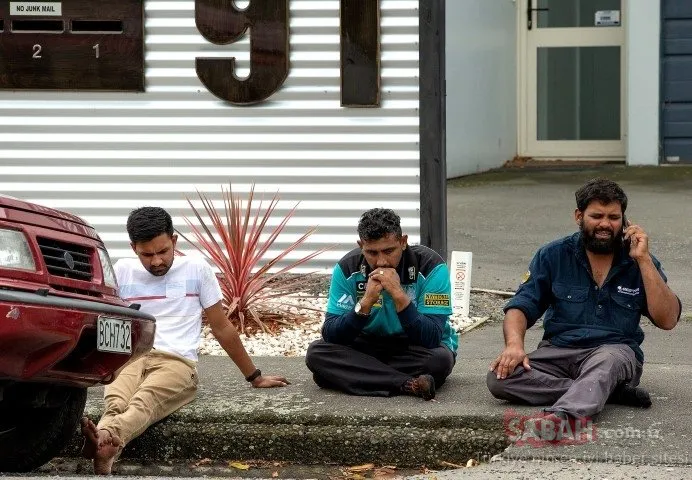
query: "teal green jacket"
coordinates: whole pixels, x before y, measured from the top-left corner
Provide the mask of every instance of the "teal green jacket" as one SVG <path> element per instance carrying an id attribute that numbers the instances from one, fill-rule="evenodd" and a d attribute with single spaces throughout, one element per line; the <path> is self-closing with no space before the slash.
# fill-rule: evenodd
<path id="1" fill-rule="evenodd" d="M 382 292 L 380 299 L 367 316 L 355 314 L 354 309 L 356 303 L 364 296 L 368 277 L 371 270 L 358 247 L 343 257 L 334 268 L 330 287 L 328 306 L 322 333 L 324 340 L 331 343 L 350 344 L 360 335 L 371 337 L 407 337 L 409 344 L 432 348 L 444 345 L 456 355 L 458 338 L 449 321 L 451 313 L 451 287 L 449 271 L 443 259 L 434 251 L 424 246 L 410 246 L 404 251 L 400 262 L 396 269 L 401 280 L 402 287 L 411 300 L 410 306 L 398 313 L 393 300 L 386 290 Z"/>

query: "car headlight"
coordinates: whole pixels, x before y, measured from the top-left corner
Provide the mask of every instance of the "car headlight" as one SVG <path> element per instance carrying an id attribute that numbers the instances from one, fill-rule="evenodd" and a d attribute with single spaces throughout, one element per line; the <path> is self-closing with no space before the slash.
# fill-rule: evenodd
<path id="1" fill-rule="evenodd" d="M 106 250 L 98 248 L 98 252 L 103 272 L 104 284 L 109 287 L 116 289 L 118 288 L 117 279 L 110 259 L 108 254 Z"/>
<path id="2" fill-rule="evenodd" d="M 4 229 L 0 229 L 0 267 L 34 271 L 36 270 L 36 265 L 27 240 L 24 234 L 20 231 Z"/>

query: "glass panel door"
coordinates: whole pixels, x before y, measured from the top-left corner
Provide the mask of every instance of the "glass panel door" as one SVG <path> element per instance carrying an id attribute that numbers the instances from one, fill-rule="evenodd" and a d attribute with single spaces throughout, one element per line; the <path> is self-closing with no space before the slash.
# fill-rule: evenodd
<path id="1" fill-rule="evenodd" d="M 546 140 L 621 140 L 621 100 L 620 89 L 621 79 L 620 64 L 621 48 L 614 46 L 604 47 L 539 47 L 537 53 L 537 137 L 539 141 Z"/>
<path id="2" fill-rule="evenodd" d="M 520 80 L 521 94 L 520 125 L 520 153 L 525 156 L 538 157 L 568 158 L 624 157 L 623 98 L 624 92 L 623 63 L 624 55 L 623 2 L 619 0 L 523 0 L 525 19 L 520 37 Z"/>
<path id="3" fill-rule="evenodd" d="M 620 22 L 615 17 L 620 18 L 621 0 L 537 0 L 536 21 L 537 28 L 578 28 L 600 26 L 618 26 Z M 617 14 L 610 12 L 619 12 Z"/>

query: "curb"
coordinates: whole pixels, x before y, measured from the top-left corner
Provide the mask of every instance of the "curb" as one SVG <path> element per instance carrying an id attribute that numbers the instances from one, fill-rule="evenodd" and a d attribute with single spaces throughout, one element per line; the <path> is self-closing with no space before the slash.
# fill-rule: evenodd
<path id="1" fill-rule="evenodd" d="M 414 467 L 422 465 L 438 465 L 442 462 L 465 463 L 471 458 L 487 461 L 508 446 L 500 417 L 430 417 L 404 416 L 386 417 L 365 415 L 351 417 L 320 415 L 279 415 L 271 413 L 242 415 L 218 415 L 213 413 L 205 417 L 197 415 L 191 408 L 185 407 L 168 418 L 150 427 L 143 435 L 131 442 L 123 452 L 122 458 L 129 461 L 161 463 L 199 459 L 248 461 L 253 460 L 276 461 L 309 465 L 314 464 L 336 464 L 351 465 L 363 463 L 374 463 L 404 467 Z M 63 457 L 79 457 L 82 437 L 77 431 L 71 443 L 63 453 Z M 87 415 L 94 420 L 98 419 L 101 409 L 93 404 L 87 406 Z"/>

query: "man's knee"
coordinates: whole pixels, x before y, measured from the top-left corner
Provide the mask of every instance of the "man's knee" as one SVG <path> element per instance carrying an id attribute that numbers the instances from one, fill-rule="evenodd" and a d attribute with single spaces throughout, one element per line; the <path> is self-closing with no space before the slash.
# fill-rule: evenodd
<path id="1" fill-rule="evenodd" d="M 110 396 L 106 395 L 104 399 L 105 406 L 104 415 L 111 415 L 109 416 L 118 415 L 124 413 L 129 403 L 119 396 L 111 395 Z"/>
<path id="2" fill-rule="evenodd" d="M 516 387 L 517 383 L 521 384 L 523 380 L 529 380 L 524 375 L 528 373 L 519 365 L 510 376 L 504 379 L 498 379 L 497 374 L 493 371 L 489 371 L 486 376 L 486 383 L 489 390 L 492 395 L 497 398 L 512 401 L 517 400 L 515 396 L 508 394 L 506 388 L 510 381 L 510 379 Z"/>
<path id="3" fill-rule="evenodd" d="M 624 370 L 631 373 L 637 364 L 636 357 L 633 352 L 628 346 L 616 344 L 614 345 L 603 345 L 599 347 L 590 355 L 589 362 L 596 365 L 605 370 L 611 371 L 618 370 Z"/>
<path id="4" fill-rule="evenodd" d="M 451 372 L 454 366 L 455 361 L 453 353 L 447 347 L 440 347 L 430 350 L 430 354 L 427 358 L 425 364 L 425 370 L 431 375 L 436 378 L 446 378 Z"/>
<path id="5" fill-rule="evenodd" d="M 506 397 L 504 389 L 504 381 L 497 379 L 496 373 L 492 371 L 488 371 L 486 378 L 486 383 L 489 390 L 492 395 L 496 398 L 501 399 L 505 399 Z"/>
<path id="6" fill-rule="evenodd" d="M 585 363 L 580 372 L 580 377 L 587 375 L 591 376 L 596 381 L 600 383 L 615 381 L 617 383 L 628 381 L 633 381 L 636 385 L 638 382 L 638 378 L 641 373 L 641 367 L 636 358 L 633 351 L 627 345 L 614 344 L 600 346 L 591 353 Z"/>
<path id="7" fill-rule="evenodd" d="M 313 372 L 318 369 L 321 364 L 321 360 L 325 354 L 329 351 L 329 344 L 323 340 L 319 339 L 311 343 L 308 347 L 306 352 L 305 361 L 307 368 Z"/>

